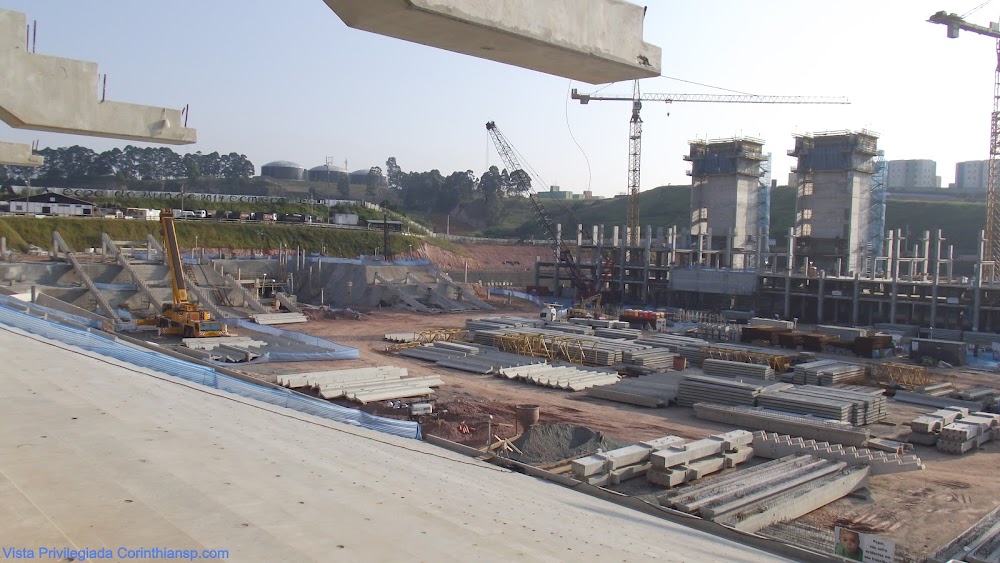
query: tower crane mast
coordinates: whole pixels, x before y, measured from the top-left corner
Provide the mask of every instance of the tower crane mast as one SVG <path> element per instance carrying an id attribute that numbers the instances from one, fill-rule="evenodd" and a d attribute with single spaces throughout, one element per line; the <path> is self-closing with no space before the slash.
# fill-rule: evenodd
<path id="1" fill-rule="evenodd" d="M 625 101 L 632 102 L 632 115 L 630 120 L 629 141 L 628 200 L 627 222 L 629 247 L 638 246 L 639 236 L 639 207 L 638 198 L 640 178 L 642 122 L 640 114 L 643 101 L 654 101 L 668 103 L 676 102 L 762 104 L 850 104 L 846 98 L 822 96 L 777 96 L 742 94 L 731 95 L 656 93 L 640 94 L 639 81 L 635 79 L 632 96 L 601 96 L 579 93 L 577 89 L 571 90 L 571 98 L 587 104 L 591 101 Z"/>
<path id="2" fill-rule="evenodd" d="M 956 14 L 940 11 L 930 17 L 928 22 L 947 26 L 947 38 L 958 38 L 960 30 L 963 30 L 996 39 L 997 64 L 994 74 L 993 106 L 990 124 L 990 139 L 985 227 L 983 246 L 983 261 L 991 262 L 989 274 L 991 281 L 995 281 L 1000 260 L 1000 204 L 998 192 L 998 176 L 1000 172 L 997 168 L 1000 160 L 1000 24 L 993 22 L 987 27 L 969 23 Z"/>

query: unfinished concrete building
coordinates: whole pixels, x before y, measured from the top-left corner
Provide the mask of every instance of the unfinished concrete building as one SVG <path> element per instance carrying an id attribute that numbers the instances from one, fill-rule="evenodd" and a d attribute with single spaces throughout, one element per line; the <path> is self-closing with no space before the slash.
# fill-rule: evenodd
<path id="1" fill-rule="evenodd" d="M 858 132 L 846 131 L 817 133 L 795 136 L 795 148 L 787 153 L 798 160 L 793 170 L 797 175 L 795 233 L 800 245 L 796 252 L 803 262 L 793 267 L 814 268 L 836 275 L 846 275 L 863 271 L 868 253 L 873 159 L 877 153 L 877 134 L 864 130 Z"/>
<path id="2" fill-rule="evenodd" d="M 760 196 L 761 163 L 768 159 L 762 151 L 763 141 L 751 138 L 735 138 L 726 140 L 696 141 L 690 142 L 690 153 L 683 158 L 692 163 L 691 224 L 692 263 L 707 266 L 741 269 L 754 267 L 759 241 L 757 210 Z"/>

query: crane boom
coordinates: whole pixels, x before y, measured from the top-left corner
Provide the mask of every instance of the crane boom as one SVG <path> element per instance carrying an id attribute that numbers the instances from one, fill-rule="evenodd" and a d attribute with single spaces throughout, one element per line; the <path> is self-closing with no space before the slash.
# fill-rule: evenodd
<path id="1" fill-rule="evenodd" d="M 512 147 L 492 120 L 485 125 L 508 172 L 509 177 L 517 183 L 520 190 L 527 194 L 536 218 L 550 239 L 556 246 L 559 257 L 569 267 L 574 287 L 578 290 L 578 298 L 588 298 L 597 292 L 597 282 L 589 278 L 580 267 L 573 255 L 572 249 L 563 241 L 555 225 L 530 182 L 530 177 L 521 166 Z"/>
<path id="2" fill-rule="evenodd" d="M 792 96 L 770 95 L 734 94 L 727 95 L 705 94 L 657 93 L 644 93 L 637 98 L 642 101 L 658 101 L 667 103 L 678 102 L 711 103 L 769 104 L 809 104 L 846 105 L 851 103 L 846 97 L 828 96 Z M 600 96 L 581 93 L 575 88 L 571 92 L 571 98 L 579 101 L 583 104 L 587 104 L 591 101 L 634 101 L 634 97 L 619 95 Z"/>
<path id="3" fill-rule="evenodd" d="M 172 289 L 172 301 L 174 305 L 188 303 L 186 284 L 184 277 L 172 210 L 163 210 L 160 216 L 161 228 L 164 241 L 164 248 L 171 277 Z"/>
<path id="4" fill-rule="evenodd" d="M 993 107 L 991 117 L 986 208 L 982 260 L 991 262 L 989 274 L 991 282 L 996 280 L 1000 263 L 1000 200 L 998 181 L 1000 173 L 997 168 L 1000 163 L 1000 25 L 994 22 L 987 27 L 969 23 L 956 14 L 940 11 L 930 17 L 928 22 L 947 26 L 948 38 L 957 38 L 961 29 L 967 31 L 996 39 L 997 65 L 994 72 L 994 84 Z"/>

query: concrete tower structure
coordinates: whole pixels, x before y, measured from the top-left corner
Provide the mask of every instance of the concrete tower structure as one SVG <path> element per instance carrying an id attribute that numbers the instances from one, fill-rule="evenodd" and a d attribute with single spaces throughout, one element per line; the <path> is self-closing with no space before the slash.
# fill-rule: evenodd
<path id="1" fill-rule="evenodd" d="M 845 131 L 795 136 L 795 149 L 787 153 L 798 159 L 794 169 L 798 178 L 794 234 L 798 239 L 796 253 L 817 268 L 832 274 L 848 275 L 863 271 L 868 250 L 870 221 L 872 177 L 874 170 L 873 159 L 877 153 L 877 134 L 864 130 L 859 132 Z"/>
<path id="2" fill-rule="evenodd" d="M 692 243 L 695 250 L 694 261 L 701 264 L 741 269 L 753 267 L 752 258 L 758 247 L 758 200 L 760 192 L 761 163 L 769 158 L 762 152 L 763 141 L 751 138 L 735 138 L 733 139 L 689 142 L 690 152 L 684 159 L 692 163 L 691 220 Z"/>

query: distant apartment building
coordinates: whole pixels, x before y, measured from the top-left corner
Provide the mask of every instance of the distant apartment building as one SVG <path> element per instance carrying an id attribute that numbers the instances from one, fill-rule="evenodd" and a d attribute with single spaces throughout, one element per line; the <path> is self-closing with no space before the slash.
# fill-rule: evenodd
<path id="1" fill-rule="evenodd" d="M 541 199 L 577 200 L 590 199 L 601 199 L 599 196 L 595 197 L 592 191 L 586 190 L 581 194 L 576 194 L 569 191 L 563 191 L 559 185 L 551 185 L 548 192 L 538 192 L 537 196 Z"/>
<path id="2" fill-rule="evenodd" d="M 887 163 L 886 186 L 889 191 L 901 191 L 916 190 L 941 187 L 941 177 L 936 175 L 936 162 L 928 159 L 915 159 L 911 160 L 892 160 Z"/>
<path id="3" fill-rule="evenodd" d="M 986 191 L 988 186 L 989 160 L 978 160 L 961 162 L 956 164 L 956 179 L 954 187 L 961 190 Z"/>

